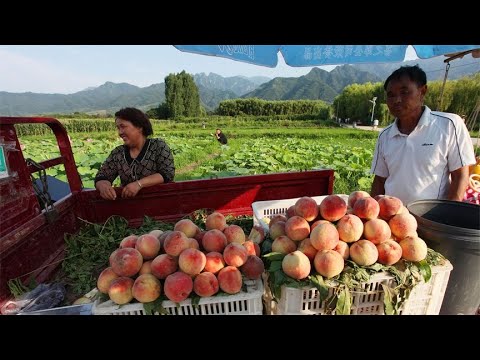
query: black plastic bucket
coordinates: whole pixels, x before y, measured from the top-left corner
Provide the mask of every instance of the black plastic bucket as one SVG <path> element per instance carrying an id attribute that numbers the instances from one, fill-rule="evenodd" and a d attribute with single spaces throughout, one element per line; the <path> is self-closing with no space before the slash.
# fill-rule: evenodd
<path id="1" fill-rule="evenodd" d="M 416 219 L 418 223 L 417 233 L 426 242 L 429 247 L 443 255 L 452 263 L 453 267 L 441 309 L 439 314 L 475 314 L 480 305 L 480 206 L 472 204 L 445 200 L 419 200 L 408 204 L 407 208 Z"/>

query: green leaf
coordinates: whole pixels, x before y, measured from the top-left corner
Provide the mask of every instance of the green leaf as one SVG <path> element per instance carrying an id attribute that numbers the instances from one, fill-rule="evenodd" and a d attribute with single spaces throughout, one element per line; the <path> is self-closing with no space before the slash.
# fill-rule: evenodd
<path id="1" fill-rule="evenodd" d="M 425 259 L 418 262 L 417 265 L 423 278 L 425 283 L 427 283 L 430 279 L 432 275 L 431 268 L 430 266 Z"/>
<path id="2" fill-rule="evenodd" d="M 164 314 L 168 314 L 168 313 L 164 308 L 162 304 L 163 304 L 164 297 L 159 297 L 154 301 L 146 303 L 143 304 L 144 309 L 146 314 L 149 315 L 153 315 L 156 313 Z"/>
<path id="3" fill-rule="evenodd" d="M 194 293 L 192 293 L 193 295 L 191 299 L 192 306 L 197 309 L 199 308 L 199 303 L 201 299 L 201 297 Z"/>
<path id="4" fill-rule="evenodd" d="M 283 260 L 283 258 L 287 255 L 282 253 L 276 252 L 273 252 L 263 255 L 264 258 L 268 259 L 268 260 L 273 262 L 274 261 Z"/>
<path id="5" fill-rule="evenodd" d="M 282 269 L 282 261 L 272 261 L 268 269 L 269 272 L 275 272 Z"/>
<path id="6" fill-rule="evenodd" d="M 350 315 L 351 311 L 351 307 L 352 301 L 350 292 L 348 288 L 344 287 L 340 292 L 338 296 L 338 298 L 335 310 L 335 314 L 342 315 Z"/>
<path id="7" fill-rule="evenodd" d="M 394 290 L 392 289 L 388 286 L 382 283 L 381 284 L 384 294 L 383 303 L 384 301 L 384 311 L 386 315 L 393 315 L 397 314 L 396 309 L 393 305 L 393 297 L 396 295 Z"/>
<path id="8" fill-rule="evenodd" d="M 328 297 L 329 289 L 329 288 L 325 283 L 323 278 L 321 275 L 317 274 L 318 275 L 313 275 L 309 276 L 309 279 L 313 285 L 319 292 L 319 301 L 322 302 Z"/>

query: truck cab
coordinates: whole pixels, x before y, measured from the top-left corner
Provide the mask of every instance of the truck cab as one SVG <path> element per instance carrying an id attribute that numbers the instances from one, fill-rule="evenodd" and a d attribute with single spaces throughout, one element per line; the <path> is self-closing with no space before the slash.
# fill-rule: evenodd
<path id="1" fill-rule="evenodd" d="M 121 188 L 116 188 L 118 200 L 110 201 L 102 199 L 95 189 L 85 189 L 77 169 L 66 129 L 57 119 L 42 117 L 0 117 L 0 306 L 11 298 L 7 282 L 13 278 L 25 281 L 33 276 L 38 283 L 46 282 L 54 275 L 63 261 L 65 248 L 64 235 L 78 232 L 85 220 L 91 223 L 104 223 L 112 214 L 125 217 L 133 228 L 142 224 L 145 215 L 160 221 L 174 222 L 199 209 L 214 209 L 224 214 L 241 215 L 252 215 L 252 203 L 258 201 L 294 198 L 304 196 L 316 196 L 333 194 L 334 170 L 320 170 L 182 181 L 168 183 L 142 189 L 136 197 L 131 199 L 121 199 Z M 60 156 L 37 163 L 25 158 L 17 134 L 15 124 L 45 124 L 51 129 L 56 138 Z M 52 200 L 44 170 L 60 164 L 64 165 L 70 191 L 63 198 Z"/>

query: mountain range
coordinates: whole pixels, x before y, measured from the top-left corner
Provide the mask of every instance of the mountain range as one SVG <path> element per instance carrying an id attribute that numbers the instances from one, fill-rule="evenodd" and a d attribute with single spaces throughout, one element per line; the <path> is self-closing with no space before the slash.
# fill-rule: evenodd
<path id="1" fill-rule="evenodd" d="M 425 71 L 429 80 L 443 79 L 445 66 L 441 57 L 424 60 L 416 60 L 399 63 L 346 65 L 338 66 L 330 72 L 314 67 L 308 74 L 298 77 L 279 77 L 272 79 L 265 77 L 247 77 L 243 76 L 223 77 L 214 73 L 207 74 L 203 73 L 192 75 L 198 87 L 201 101 L 207 110 L 214 110 L 222 100 L 243 97 L 256 97 L 269 100 L 308 99 L 321 99 L 330 103 L 348 84 L 384 81 L 393 70 L 403 65 L 412 65 L 418 63 Z M 142 88 L 126 83 L 107 82 L 101 86 L 90 88 L 71 94 L 12 93 L 0 91 L 0 116 L 22 116 L 44 114 L 55 114 L 79 112 L 113 112 L 124 106 L 135 106 L 145 111 L 165 101 L 165 83 L 154 84 Z M 469 56 L 462 59 L 453 60 L 448 79 L 454 79 L 480 72 L 480 60 Z"/>

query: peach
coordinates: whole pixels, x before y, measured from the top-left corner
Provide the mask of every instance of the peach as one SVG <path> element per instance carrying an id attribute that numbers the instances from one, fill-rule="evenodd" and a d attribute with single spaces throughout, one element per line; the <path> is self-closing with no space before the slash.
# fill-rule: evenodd
<path id="1" fill-rule="evenodd" d="M 403 204 L 401 200 L 399 198 L 391 196 L 385 196 L 378 200 L 379 208 L 380 208 L 379 215 L 380 218 L 386 221 L 388 221 L 395 215 L 403 208 Z"/>
<path id="2" fill-rule="evenodd" d="M 349 247 L 347 243 L 343 241 L 339 241 L 337 245 L 333 250 L 337 252 L 342 256 L 344 260 L 347 260 L 349 257 Z"/>
<path id="3" fill-rule="evenodd" d="M 190 247 L 190 241 L 188 237 L 182 232 L 178 231 L 173 231 L 165 238 L 164 245 L 164 249 L 167 254 L 173 256 L 179 256 L 182 251 Z"/>
<path id="4" fill-rule="evenodd" d="M 187 237 L 192 238 L 194 237 L 197 232 L 198 228 L 196 224 L 194 223 L 189 219 L 182 219 L 177 222 L 174 226 L 174 231 L 180 231 L 184 233 Z"/>
<path id="5" fill-rule="evenodd" d="M 210 272 L 204 272 L 195 277 L 193 284 L 193 291 L 198 295 L 202 297 L 209 297 L 215 295 L 219 290 L 219 285 L 218 280 L 214 274 Z"/>
<path id="6" fill-rule="evenodd" d="M 316 255 L 314 259 L 314 267 L 317 272 L 321 275 L 327 278 L 331 278 L 341 273 L 344 268 L 344 258 L 337 252 L 333 250 L 320 250 Z"/>
<path id="7" fill-rule="evenodd" d="M 392 233 L 396 238 L 402 239 L 410 235 L 415 235 L 417 228 L 417 222 L 414 216 L 408 213 L 395 214 L 389 221 L 389 225 Z"/>
<path id="8" fill-rule="evenodd" d="M 427 254 L 427 246 L 424 240 L 418 237 L 408 237 L 401 240 L 399 244 L 402 250 L 402 258 L 409 261 L 416 262 L 420 261 L 426 258 Z"/>
<path id="9" fill-rule="evenodd" d="M 238 267 L 242 266 L 246 261 L 248 257 L 247 249 L 243 245 L 236 243 L 231 243 L 226 246 L 223 253 L 223 257 L 226 264 L 233 266 Z"/>
<path id="10" fill-rule="evenodd" d="M 286 236 L 278 236 L 272 243 L 272 252 L 277 252 L 285 254 L 287 254 L 296 250 L 297 248 L 297 244 L 288 237 Z"/>
<path id="11" fill-rule="evenodd" d="M 373 265 L 377 261 L 378 257 L 378 251 L 376 246 L 371 241 L 362 239 L 354 243 L 350 246 L 350 258 L 357 264 L 362 266 L 366 266 Z"/>
<path id="12" fill-rule="evenodd" d="M 401 259 L 402 255 L 402 249 L 400 245 L 395 241 L 391 240 L 387 240 L 377 245 L 378 255 L 378 262 L 384 265 L 392 265 L 396 263 Z"/>
<path id="13" fill-rule="evenodd" d="M 240 269 L 242 274 L 243 274 L 249 279 L 254 280 L 259 279 L 264 271 L 264 264 L 262 260 L 258 257 L 254 255 L 250 255 L 249 257 L 248 255 L 247 261 L 242 265 Z"/>
<path id="14" fill-rule="evenodd" d="M 320 213 L 323 219 L 333 222 L 337 221 L 345 215 L 347 210 L 347 205 L 345 201 L 341 197 L 337 195 L 327 195 L 323 200 L 320 205 Z"/>
<path id="15" fill-rule="evenodd" d="M 151 231 L 148 233 L 155 236 L 158 238 L 163 234 L 163 231 L 159 229 L 155 229 Z"/>
<path id="16" fill-rule="evenodd" d="M 366 221 L 364 225 L 364 230 L 363 234 L 366 239 L 377 245 L 391 238 L 391 230 L 387 222 L 381 219 L 377 218 Z"/>
<path id="17" fill-rule="evenodd" d="M 285 274 L 290 277 L 298 280 L 306 278 L 310 274 L 311 268 L 310 261 L 306 255 L 300 251 L 297 250 L 288 254 L 283 258 L 282 263 L 282 269 Z"/>
<path id="18" fill-rule="evenodd" d="M 227 266 L 220 270 L 217 277 L 219 283 L 219 287 L 226 293 L 231 294 L 235 294 L 241 291 L 242 283 L 242 276 L 240 270 L 233 266 Z"/>
<path id="19" fill-rule="evenodd" d="M 116 251 L 114 256 L 112 259 L 112 269 L 118 276 L 122 277 L 126 277 L 133 276 L 137 274 L 141 268 L 143 264 L 143 259 L 142 255 L 138 250 L 131 248 L 124 248 Z"/>
<path id="20" fill-rule="evenodd" d="M 220 231 L 223 231 L 227 225 L 226 224 L 226 220 L 224 216 L 224 215 L 219 212 L 214 212 L 209 215 L 208 215 L 206 219 L 205 224 L 207 230 L 211 230 L 216 229 Z"/>
<path id="21" fill-rule="evenodd" d="M 300 241 L 308 237 L 310 233 L 310 226 L 308 222 L 303 218 L 299 216 L 295 215 L 288 219 L 285 225 L 285 233 L 291 240 L 296 241 Z"/>
<path id="22" fill-rule="evenodd" d="M 253 255 L 260 256 L 260 248 L 258 244 L 250 240 L 249 240 L 242 244 L 247 250 L 248 255 Z"/>
<path id="23" fill-rule="evenodd" d="M 135 299 L 141 303 L 145 303 L 155 301 L 161 294 L 161 284 L 159 280 L 155 276 L 151 274 L 143 274 L 138 277 L 135 281 L 132 288 L 132 294 Z"/>
<path id="24" fill-rule="evenodd" d="M 354 214 L 358 216 L 359 218 L 368 220 L 373 219 L 378 217 L 380 209 L 378 202 L 374 198 L 370 197 L 366 197 L 357 200 L 353 208 Z"/>
<path id="25" fill-rule="evenodd" d="M 97 280 L 97 289 L 102 293 L 107 294 L 110 286 L 113 281 L 119 277 L 113 270 L 111 267 L 106 267 L 100 274 Z"/>
<path id="26" fill-rule="evenodd" d="M 202 240 L 202 244 L 204 249 L 208 252 L 218 252 L 222 253 L 225 248 L 227 244 L 227 240 L 223 232 L 217 229 L 213 229 L 206 232 Z"/>
<path id="27" fill-rule="evenodd" d="M 177 258 L 167 254 L 160 254 L 156 258 L 152 260 L 151 267 L 151 273 L 155 276 L 160 279 L 165 279 L 169 275 L 177 271 L 178 267 L 178 260 Z"/>
<path id="28" fill-rule="evenodd" d="M 317 220 L 312 223 L 310 228 L 310 232 L 313 231 L 314 228 L 319 225 L 325 223 L 331 223 L 327 220 L 321 219 L 319 220 Z"/>
<path id="29" fill-rule="evenodd" d="M 198 250 L 200 248 L 199 244 L 197 240 L 193 238 L 188 238 L 189 242 L 189 248 L 193 248 Z"/>
<path id="30" fill-rule="evenodd" d="M 199 274 L 204 268 L 206 264 L 206 258 L 205 254 L 198 250 L 193 248 L 188 248 L 181 252 L 178 261 L 179 266 L 180 270 L 184 272 L 189 275 L 193 276 Z"/>
<path id="31" fill-rule="evenodd" d="M 135 248 L 135 245 L 138 238 L 137 236 L 132 234 L 124 238 L 120 243 L 119 247 L 122 248 Z"/>
<path id="32" fill-rule="evenodd" d="M 233 224 L 228 226 L 223 230 L 223 232 L 227 240 L 227 243 L 231 243 L 233 242 L 237 243 L 242 244 L 246 241 L 246 236 L 243 229 L 240 226 Z"/>
<path id="33" fill-rule="evenodd" d="M 377 202 L 382 198 L 386 196 L 387 195 L 380 194 L 378 196 L 377 194 L 374 198 Z"/>
<path id="34" fill-rule="evenodd" d="M 161 246 L 161 250 L 164 250 L 164 242 L 167 236 L 171 234 L 174 231 L 168 230 L 164 232 L 158 237 Z"/>
<path id="35" fill-rule="evenodd" d="M 297 200 L 295 204 L 295 214 L 298 216 L 302 217 L 306 220 L 308 221 L 312 221 L 318 216 L 319 212 L 318 205 L 314 199 L 310 197 L 306 196 L 304 196 Z"/>
<path id="36" fill-rule="evenodd" d="M 269 228 L 271 228 L 275 223 L 279 221 L 286 222 L 287 222 L 287 218 L 286 216 L 281 214 L 276 214 L 278 215 L 274 215 L 270 220 L 269 224 Z"/>
<path id="37" fill-rule="evenodd" d="M 129 303 L 133 298 L 132 289 L 134 282 L 134 280 L 128 277 L 119 277 L 112 282 L 108 290 L 108 294 L 110 299 L 117 304 L 121 305 Z"/>
<path id="38" fill-rule="evenodd" d="M 139 271 L 139 275 L 147 274 L 151 273 L 151 265 L 152 261 L 147 261 L 143 263 L 141 269 Z"/>
<path id="39" fill-rule="evenodd" d="M 147 260 L 152 259 L 158 255 L 161 247 L 159 239 L 155 236 L 150 234 L 146 234 L 139 237 L 136 242 L 135 247 L 142 255 L 143 259 Z"/>
<path id="40" fill-rule="evenodd" d="M 269 230 L 270 236 L 270 238 L 273 240 L 279 236 L 284 235 L 286 235 L 285 230 L 285 224 L 287 224 L 283 221 L 277 221 L 272 226 L 271 225 Z"/>
<path id="41" fill-rule="evenodd" d="M 291 217 L 296 215 L 295 210 L 295 205 L 292 205 L 287 209 L 286 214 L 286 219 L 290 218 Z"/>
<path id="42" fill-rule="evenodd" d="M 355 204 L 356 201 L 362 198 L 368 197 L 372 197 L 371 196 L 368 192 L 362 191 L 354 191 L 349 195 L 348 200 L 348 206 L 351 208 L 353 208 Z"/>
<path id="43" fill-rule="evenodd" d="M 324 223 L 319 225 L 314 229 L 310 235 L 310 239 L 312 246 L 318 250 L 330 250 L 334 249 L 337 245 L 339 241 L 339 234 L 337 230 L 333 224 L 329 223 Z"/>
<path id="44" fill-rule="evenodd" d="M 318 250 L 312 246 L 310 238 L 307 238 L 300 242 L 300 243 L 298 247 L 298 250 L 305 254 L 309 259 L 312 262 Z"/>
<path id="45" fill-rule="evenodd" d="M 359 240 L 362 236 L 364 229 L 364 224 L 358 216 L 351 214 L 347 214 L 340 219 L 337 224 L 337 230 L 339 235 L 339 239 L 347 243 L 351 243 Z"/>
<path id="46" fill-rule="evenodd" d="M 214 274 L 215 274 L 223 268 L 225 267 L 225 262 L 221 253 L 217 252 L 210 252 L 206 254 L 206 263 L 203 271 L 210 272 Z"/>
<path id="47" fill-rule="evenodd" d="M 404 206 L 402 206 L 402 208 L 396 213 L 399 214 L 408 214 L 410 213 L 408 209 Z"/>
<path id="48" fill-rule="evenodd" d="M 260 225 L 254 225 L 251 230 L 250 235 L 249 233 L 248 240 L 254 241 L 253 242 L 258 244 L 262 243 L 265 237 L 265 232 L 264 228 Z"/>
<path id="49" fill-rule="evenodd" d="M 118 251 L 120 250 L 118 249 L 116 250 L 115 250 L 110 254 L 109 259 L 109 266 L 112 267 L 112 263 L 113 259 Z"/>
<path id="50" fill-rule="evenodd" d="M 179 303 L 184 300 L 189 296 L 193 289 L 193 282 L 192 278 L 188 275 L 182 272 L 175 272 L 175 273 L 168 275 L 165 280 L 164 287 L 164 292 L 167 298 L 175 303 Z"/>

